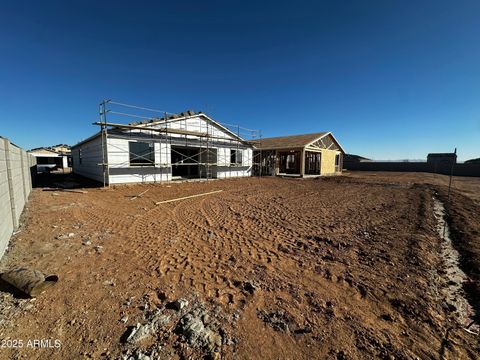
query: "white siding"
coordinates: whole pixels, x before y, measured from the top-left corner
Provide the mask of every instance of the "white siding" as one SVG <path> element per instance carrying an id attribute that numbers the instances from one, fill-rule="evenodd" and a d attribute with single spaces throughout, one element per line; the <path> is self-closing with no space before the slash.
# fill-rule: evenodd
<path id="1" fill-rule="evenodd" d="M 169 141 L 157 139 L 158 133 L 145 130 L 127 130 L 124 135 L 116 134 L 109 134 L 106 147 L 109 167 L 109 176 L 107 180 L 110 184 L 154 182 L 168 181 L 172 179 L 171 156 L 171 147 Z M 208 133 L 213 137 L 210 143 L 210 147 L 217 150 L 217 166 L 212 168 L 212 175 L 219 178 L 251 176 L 252 159 L 253 149 L 242 149 L 242 166 L 230 166 L 230 149 L 237 149 L 238 145 L 242 146 L 235 137 L 220 127 L 200 116 L 195 116 L 184 120 L 156 125 L 156 127 L 164 127 L 204 133 Z M 101 136 L 75 147 L 72 151 L 73 159 L 73 169 L 75 173 L 103 182 L 102 160 L 101 147 Z M 154 142 L 154 155 L 155 166 L 130 166 L 129 141 Z M 179 140 L 183 142 L 187 139 L 198 140 L 198 136 L 190 135 L 169 134 L 174 142 Z M 195 145 L 193 141 L 189 146 L 196 147 L 205 146 L 206 138 L 201 138 L 201 144 Z M 78 153 L 82 149 L 82 164 L 79 164 Z M 144 139 L 140 138 L 152 135 Z"/>
<path id="2" fill-rule="evenodd" d="M 184 130 L 189 131 L 203 133 L 207 133 L 211 136 L 227 140 L 228 141 L 232 140 L 232 144 L 236 144 L 236 137 L 226 131 L 221 127 L 199 115 L 190 118 L 152 125 L 146 124 L 147 127 L 156 128 L 164 128 Z M 184 139 L 197 139 L 197 135 L 191 135 L 171 134 L 172 136 Z M 147 131 L 149 130 L 132 129 L 130 133 L 157 134 L 157 132 Z"/>
<path id="3" fill-rule="evenodd" d="M 217 151 L 217 162 L 218 166 L 229 166 L 230 164 L 230 149 L 228 148 L 223 147 L 219 147 Z"/>
<path id="4" fill-rule="evenodd" d="M 155 142 L 152 140 L 140 140 L 130 139 L 108 138 L 109 179 L 110 184 L 132 183 L 158 182 L 171 180 L 171 173 L 170 166 L 171 162 L 170 151 L 170 144 Z M 130 166 L 129 142 L 133 141 L 148 142 L 154 142 L 154 154 L 155 166 L 147 166 L 143 167 L 135 166 Z"/>
<path id="5" fill-rule="evenodd" d="M 219 165 L 217 169 L 217 178 L 243 177 L 252 176 L 253 150 L 251 149 L 239 149 L 242 153 L 242 162 L 241 166 L 231 166 L 230 163 L 231 148 L 219 148 L 219 153 L 221 153 L 222 157 L 219 156 Z M 234 147 L 233 150 L 237 150 Z"/>
<path id="6" fill-rule="evenodd" d="M 224 138 L 229 140 L 230 139 L 236 139 L 224 130 L 212 123 L 207 120 L 201 116 L 196 116 L 182 120 L 176 121 L 165 124 L 160 124 L 154 127 L 166 127 L 174 129 L 178 129 L 197 132 L 206 133 L 208 132 L 211 136 Z M 188 138 L 195 138 L 195 136 L 185 136 Z"/>
<path id="7" fill-rule="evenodd" d="M 72 150 L 73 168 L 73 172 L 82 176 L 101 182 L 103 182 L 103 169 L 101 165 L 103 161 L 101 137 L 99 136 L 78 146 L 75 146 Z M 81 151 L 82 160 L 80 164 L 80 152 Z"/>
<path id="8" fill-rule="evenodd" d="M 108 138 L 109 180 L 110 184 L 155 182 L 168 181 L 172 180 L 171 169 L 171 149 L 169 143 L 154 142 L 155 166 L 137 167 L 139 166 L 130 166 L 129 142 L 134 141 L 153 142 L 153 139 L 140 140 L 130 139 Z M 239 149 L 242 153 L 242 166 L 230 166 L 230 148 L 212 146 L 212 149 L 217 149 L 217 161 L 218 165 L 214 174 L 217 178 L 223 178 L 251 176 L 252 158 L 253 153 L 252 149 Z"/>

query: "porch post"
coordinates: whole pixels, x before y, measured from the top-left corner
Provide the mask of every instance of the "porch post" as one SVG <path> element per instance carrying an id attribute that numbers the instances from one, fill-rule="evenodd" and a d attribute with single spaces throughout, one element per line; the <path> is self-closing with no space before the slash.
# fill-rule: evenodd
<path id="1" fill-rule="evenodd" d="M 302 148 L 301 153 L 300 173 L 300 176 L 303 177 L 304 177 L 305 173 L 305 148 Z"/>
<path id="2" fill-rule="evenodd" d="M 279 172 L 280 164 L 280 159 L 278 150 L 275 150 L 275 154 L 274 171 L 275 176 L 278 176 Z"/>
<path id="3" fill-rule="evenodd" d="M 323 154 L 321 150 L 319 153 L 319 175 L 323 174 L 322 173 L 322 164 Z"/>

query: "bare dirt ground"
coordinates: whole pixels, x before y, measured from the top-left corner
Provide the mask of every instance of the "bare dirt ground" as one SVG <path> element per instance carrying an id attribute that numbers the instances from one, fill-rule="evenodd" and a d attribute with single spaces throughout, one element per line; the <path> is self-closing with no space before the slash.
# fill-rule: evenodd
<path id="1" fill-rule="evenodd" d="M 471 304 L 476 308 L 478 322 L 480 318 L 480 178 L 472 177 L 452 177 L 452 191 L 449 199 L 448 194 L 449 176 L 426 173 L 369 172 L 352 172 L 345 175 L 353 179 L 358 178 L 370 182 L 391 182 L 409 185 L 416 183 L 427 184 L 435 191 L 438 198 L 446 204 L 447 210 L 447 221 L 450 227 L 452 240 L 456 249 L 460 252 L 461 268 L 469 277 L 469 281 L 463 285 Z"/>
<path id="2" fill-rule="evenodd" d="M 0 263 L 0 271 L 21 265 L 60 275 L 58 284 L 34 300 L 24 299 L 3 284 L 0 290 L 0 340 L 23 339 L 24 347 L 11 348 L 11 342 L 0 348 L 0 358 L 56 359 L 99 358 L 111 359 L 130 358 L 299 359 L 477 359 L 480 355 L 478 337 L 466 332 L 455 318 L 455 311 L 440 295 L 449 280 L 442 277 L 441 240 L 436 232 L 432 196 L 444 197 L 446 177 L 428 174 L 359 173 L 339 177 L 303 180 L 268 178 L 255 178 L 189 183 L 124 186 L 107 189 L 87 188 L 85 194 L 34 190 L 24 214 L 21 232 L 14 236 L 9 250 Z M 462 253 L 471 252 L 470 274 L 480 258 L 480 252 L 469 243 L 478 240 L 480 227 L 478 219 L 480 179 L 471 178 L 454 183 L 455 189 L 449 211 L 452 232 Z M 61 347 L 31 349 L 24 345 L 30 339 L 58 339 Z M 223 192 L 159 205 L 154 202 L 216 190 Z M 129 199 L 147 190 L 141 198 Z"/>
<path id="3" fill-rule="evenodd" d="M 343 175 L 350 178 L 358 178 L 364 181 L 377 182 L 389 182 L 400 183 L 409 185 L 416 184 L 428 184 L 442 187 L 443 188 L 447 187 L 449 183 L 449 176 L 430 173 L 400 172 L 371 172 L 358 171 L 354 172 L 348 172 Z M 452 182 L 452 189 L 458 193 L 470 198 L 479 204 L 480 204 L 480 179 L 476 177 L 466 177 L 454 176 Z"/>

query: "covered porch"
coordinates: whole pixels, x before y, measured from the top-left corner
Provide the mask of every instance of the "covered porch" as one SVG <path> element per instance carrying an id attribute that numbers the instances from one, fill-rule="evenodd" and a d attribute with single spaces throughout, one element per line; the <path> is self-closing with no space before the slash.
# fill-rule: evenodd
<path id="1" fill-rule="evenodd" d="M 312 177 L 337 174 L 342 171 L 343 159 L 343 150 L 330 133 L 317 133 L 313 134 L 299 135 L 290 137 L 270 138 L 255 141 L 254 160 L 254 174 L 258 176 Z"/>

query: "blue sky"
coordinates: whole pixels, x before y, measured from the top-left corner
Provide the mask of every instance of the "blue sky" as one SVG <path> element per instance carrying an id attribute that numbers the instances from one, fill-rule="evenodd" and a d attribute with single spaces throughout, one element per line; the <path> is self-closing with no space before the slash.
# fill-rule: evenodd
<path id="1" fill-rule="evenodd" d="M 176 112 L 191 109 L 204 111 L 219 121 L 262 130 L 263 137 L 332 130 L 347 152 L 377 159 L 425 159 L 427 152 L 446 152 L 458 147 L 460 161 L 480 156 L 480 1 L 383 1 L 330 1 L 173 1 L 139 2 L 114 1 L 43 2 L 2 1 L 0 15 L 0 135 L 25 148 L 65 143 L 73 144 L 97 131 L 91 123 L 98 119 L 98 103 L 105 98 Z"/>

